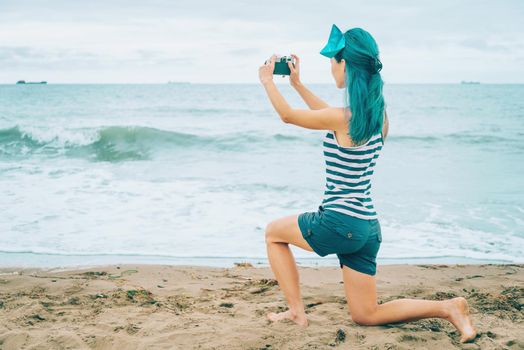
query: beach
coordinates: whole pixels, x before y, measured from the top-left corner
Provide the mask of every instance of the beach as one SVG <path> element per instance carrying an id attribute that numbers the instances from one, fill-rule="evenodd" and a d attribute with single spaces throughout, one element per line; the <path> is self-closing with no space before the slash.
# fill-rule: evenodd
<path id="1" fill-rule="evenodd" d="M 238 262 L 232 267 L 119 264 L 69 268 L 0 268 L 0 349 L 315 349 L 523 349 L 524 264 L 403 264 L 379 265 L 377 271 L 377 299 L 382 303 L 402 297 L 439 300 L 462 295 L 468 300 L 471 316 L 479 335 L 472 343 L 460 344 L 458 335 L 451 323 L 436 318 L 376 326 L 360 326 L 350 319 L 339 267 L 299 267 L 303 299 L 310 324 L 305 330 L 289 321 L 271 323 L 264 317 L 267 312 L 285 310 L 285 300 L 269 267 L 257 267 L 245 262 Z"/>

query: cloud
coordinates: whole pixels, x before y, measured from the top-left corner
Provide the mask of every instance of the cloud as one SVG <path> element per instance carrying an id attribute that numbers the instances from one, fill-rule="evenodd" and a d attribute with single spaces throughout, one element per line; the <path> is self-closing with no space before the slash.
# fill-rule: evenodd
<path id="1" fill-rule="evenodd" d="M 195 82 L 258 82 L 257 66 L 273 53 L 297 53 L 302 59 L 302 77 L 305 82 L 331 82 L 329 62 L 318 53 L 327 38 L 332 22 L 344 30 L 358 26 L 370 31 L 379 44 L 385 80 L 391 82 L 455 82 L 465 78 L 461 72 L 467 72 L 469 79 L 487 82 L 513 82 L 524 75 L 524 68 L 517 64 L 524 56 L 522 20 L 524 16 L 524 3 L 517 1 L 494 2 L 465 0 L 460 2 L 451 1 L 405 1 L 394 3 L 384 0 L 371 2 L 360 0 L 341 2 L 278 1 L 250 2 L 235 0 L 219 4 L 213 1 L 123 0 L 82 2 L 62 0 L 45 1 L 41 0 L 18 0 L 12 2 L 0 1 L 0 61 L 6 69 L 0 72 L 0 82 L 11 82 L 21 75 L 30 74 L 52 81 L 73 82 L 164 82 L 167 76 Z"/>

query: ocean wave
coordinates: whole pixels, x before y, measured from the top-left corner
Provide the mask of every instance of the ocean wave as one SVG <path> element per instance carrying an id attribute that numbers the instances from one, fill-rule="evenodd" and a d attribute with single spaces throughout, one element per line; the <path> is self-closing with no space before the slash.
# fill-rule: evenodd
<path id="1" fill-rule="evenodd" d="M 455 133 L 449 133 L 451 134 L 433 135 L 388 135 L 385 140 L 391 140 L 392 142 L 409 143 L 419 143 L 432 144 L 442 142 L 474 145 L 477 144 L 482 144 L 486 145 L 495 144 L 505 145 L 512 144 L 520 148 L 524 147 L 524 144 L 521 139 L 517 138 L 505 137 L 495 135 L 479 134 Z"/>
<path id="2" fill-rule="evenodd" d="M 298 143 L 307 147 L 321 146 L 321 139 L 306 136 L 250 131 L 237 132 L 218 135 L 200 135 L 142 126 L 130 125 L 132 126 L 106 126 L 74 129 L 62 127 L 44 128 L 25 126 L 15 126 L 0 130 L 0 157 L 25 158 L 35 155 L 77 157 L 98 161 L 106 161 L 113 162 L 151 159 L 159 152 L 176 152 L 192 148 L 212 152 L 228 151 L 239 152 L 246 151 L 259 147 L 279 147 L 283 143 Z M 470 145 L 514 147 L 519 152 L 524 149 L 524 145 L 521 139 L 492 135 L 478 134 L 452 133 L 441 135 L 388 135 L 387 142 L 411 144 L 415 143 L 428 146 L 434 146 L 438 143 L 456 143 Z"/>
<path id="3" fill-rule="evenodd" d="M 181 150 L 193 147 L 206 150 L 237 151 L 243 151 L 255 144 L 266 145 L 270 142 L 305 142 L 304 138 L 298 136 L 278 134 L 268 134 L 249 132 L 242 132 L 220 135 L 200 135 L 173 131 L 141 126 L 107 126 L 94 128 L 67 129 L 63 128 L 47 129 L 15 126 L 10 128 L 0 129 L 0 156 L 15 157 L 29 157 L 36 154 L 54 156 L 61 155 L 91 159 L 97 161 L 122 161 L 151 159 L 155 152 L 165 150 Z"/>

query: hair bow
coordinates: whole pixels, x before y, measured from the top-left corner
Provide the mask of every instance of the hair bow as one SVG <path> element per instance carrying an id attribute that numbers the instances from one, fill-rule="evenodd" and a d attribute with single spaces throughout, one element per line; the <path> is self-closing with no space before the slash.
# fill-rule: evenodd
<path id="1" fill-rule="evenodd" d="M 319 53 L 329 58 L 333 57 L 341 50 L 345 47 L 345 40 L 344 35 L 340 29 L 333 23 L 328 42 Z"/>

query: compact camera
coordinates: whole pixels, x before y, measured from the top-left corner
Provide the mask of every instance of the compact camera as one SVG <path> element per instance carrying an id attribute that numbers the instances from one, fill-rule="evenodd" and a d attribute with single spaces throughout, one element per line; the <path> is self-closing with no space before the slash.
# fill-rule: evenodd
<path id="1" fill-rule="evenodd" d="M 295 63 L 293 57 L 289 56 L 277 56 L 275 62 L 275 64 L 273 74 L 276 75 L 290 75 L 290 69 L 288 65 L 288 62 L 292 62 L 293 67 L 295 67 Z"/>

